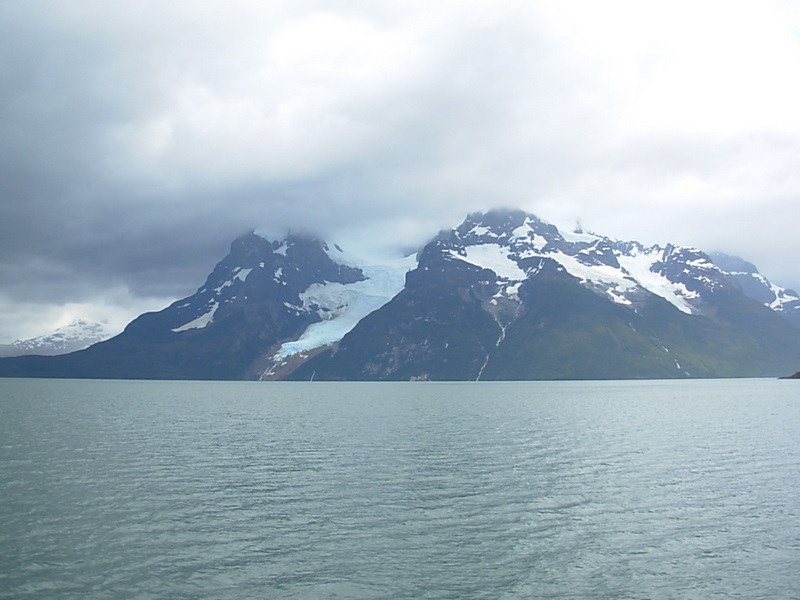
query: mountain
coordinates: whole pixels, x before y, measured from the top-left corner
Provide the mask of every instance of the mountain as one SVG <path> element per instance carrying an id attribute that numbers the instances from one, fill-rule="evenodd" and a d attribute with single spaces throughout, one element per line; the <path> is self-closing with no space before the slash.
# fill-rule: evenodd
<path id="1" fill-rule="evenodd" d="M 735 279 L 743 293 L 749 297 L 769 307 L 782 315 L 795 326 L 800 328 L 800 297 L 796 291 L 773 284 L 767 278 L 760 274 L 755 266 L 741 258 L 718 252 L 714 252 L 709 255 L 712 261 L 721 269 L 725 271 Z"/>
<path id="2" fill-rule="evenodd" d="M 788 305 L 781 312 L 744 294 L 736 277 L 722 270 L 699 250 L 674 246 L 646 246 L 582 232 L 565 233 L 523 211 L 495 211 L 471 215 L 454 230 L 443 232 L 421 251 L 418 268 L 408 274 L 406 286 L 393 300 L 361 321 L 336 347 L 310 359 L 289 376 L 294 379 L 402 380 L 415 379 L 454 380 L 652 378 L 780 375 L 800 363 L 800 330 L 787 325 Z"/>
<path id="3" fill-rule="evenodd" d="M 350 256 L 338 246 L 298 234 L 271 241 L 253 232 L 234 240 L 230 251 L 194 294 L 158 312 L 138 316 L 120 335 L 79 352 L 53 357 L 32 356 L 0 359 L 0 375 L 127 378 L 313 380 L 511 380 L 775 376 L 795 371 L 800 363 L 800 300 L 795 292 L 773 285 L 743 260 L 673 245 L 649 246 L 581 231 L 565 232 L 519 209 L 470 214 L 457 228 L 441 232 L 414 256 L 387 262 Z"/>
<path id="4" fill-rule="evenodd" d="M 109 338 L 115 333 L 110 331 L 107 325 L 103 323 L 91 322 L 84 319 L 78 319 L 65 326 L 57 329 L 52 333 L 23 340 L 16 340 L 10 344 L 0 345 L 0 356 L 17 356 L 34 354 L 43 355 L 53 355 L 64 354 L 83 349 L 91 345 Z"/>
<path id="5" fill-rule="evenodd" d="M 252 232 L 232 242 L 230 253 L 213 269 L 204 284 L 193 295 L 178 301 L 161 311 L 142 315 L 130 323 L 120 335 L 81 351 L 58 357 L 27 356 L 0 360 L 0 374 L 51 377 L 187 379 L 257 379 L 274 365 L 275 355 L 282 361 L 294 354 L 313 350 L 316 342 L 325 343 L 328 338 L 338 339 L 365 314 L 378 307 L 402 287 L 402 275 L 392 277 L 392 268 L 350 266 L 345 263 L 341 249 L 310 237 L 290 235 L 281 240 L 271 241 Z M 292 341 L 296 347 L 283 346 Z"/>

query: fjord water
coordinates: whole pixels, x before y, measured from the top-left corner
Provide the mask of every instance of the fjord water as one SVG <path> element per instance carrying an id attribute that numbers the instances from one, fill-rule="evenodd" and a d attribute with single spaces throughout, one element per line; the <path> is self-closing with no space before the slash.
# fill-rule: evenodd
<path id="1" fill-rule="evenodd" d="M 0 598 L 396 598 L 455 599 L 590 598 L 797 598 L 800 590 L 800 382 L 769 380 L 483 383 L 257 383 L 41 380 L 0 379 Z"/>

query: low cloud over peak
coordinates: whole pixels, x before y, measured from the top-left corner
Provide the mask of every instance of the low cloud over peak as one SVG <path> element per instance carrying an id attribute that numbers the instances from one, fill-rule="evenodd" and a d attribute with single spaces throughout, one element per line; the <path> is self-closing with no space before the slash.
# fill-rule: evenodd
<path id="1" fill-rule="evenodd" d="M 128 313 L 193 290 L 236 235 L 256 227 L 305 228 L 322 234 L 372 236 L 382 243 L 416 243 L 460 221 L 468 211 L 516 205 L 562 224 L 581 220 L 586 226 L 618 237 L 677 242 L 744 255 L 781 284 L 800 287 L 800 275 L 789 258 L 798 252 L 794 226 L 800 182 L 795 172 L 800 146 L 800 84 L 790 75 L 800 67 L 799 10 L 781 2 L 608 3 L 535 1 L 395 2 L 133 3 L 90 1 L 7 3 L 0 9 L 0 128 L 0 285 L 0 340 L 21 337 L 46 324 L 30 314 L 59 314 L 59 307 L 81 303 L 114 306 Z"/>

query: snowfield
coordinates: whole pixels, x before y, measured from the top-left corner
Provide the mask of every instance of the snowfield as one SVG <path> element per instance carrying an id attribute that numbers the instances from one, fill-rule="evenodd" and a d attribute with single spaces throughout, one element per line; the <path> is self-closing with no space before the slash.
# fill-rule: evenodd
<path id="1" fill-rule="evenodd" d="M 691 302 L 699 297 L 697 293 L 688 290 L 683 284 L 671 281 L 663 275 L 653 270 L 654 264 L 663 259 L 663 249 L 654 247 L 641 252 L 635 250 L 629 254 L 615 252 L 620 268 L 592 261 L 581 260 L 583 255 L 602 254 L 600 250 L 589 248 L 572 255 L 561 251 L 543 251 L 547 241 L 540 236 L 532 234 L 527 227 L 518 227 L 512 239 L 513 249 L 496 243 L 488 243 L 465 246 L 463 255 L 453 250 L 448 251 L 451 257 L 495 272 L 500 279 L 509 282 L 521 282 L 534 273 L 525 273 L 516 261 L 527 258 L 549 258 L 555 261 L 585 286 L 599 293 L 603 293 L 617 304 L 632 305 L 631 296 L 642 288 L 668 301 L 684 313 L 691 314 L 696 311 Z M 596 243 L 602 239 L 592 234 L 580 233 L 562 234 L 564 240 L 575 244 Z M 696 260 L 696 267 L 714 266 L 710 263 Z"/>
<path id="2" fill-rule="evenodd" d="M 694 310 L 689 300 L 697 298 L 698 294 L 687 290 L 683 284 L 672 282 L 662 275 L 651 270 L 655 262 L 661 259 L 662 254 L 659 250 L 648 253 L 637 253 L 630 255 L 618 255 L 617 258 L 620 264 L 640 286 L 654 294 L 663 298 L 685 313 L 693 314 Z"/>
<path id="3" fill-rule="evenodd" d="M 518 281 L 526 279 L 526 274 L 510 256 L 510 252 L 508 248 L 494 243 L 489 244 L 473 245 L 465 247 L 466 253 L 466 257 L 450 250 L 452 257 L 477 266 L 481 268 L 489 269 L 496 273 L 499 277 L 511 281 Z"/>
<path id="4" fill-rule="evenodd" d="M 323 320 L 313 324 L 296 340 L 284 343 L 273 357 L 273 361 L 279 361 L 298 353 L 305 352 L 340 341 L 362 319 L 385 304 L 404 288 L 406 273 L 416 267 L 416 256 L 412 255 L 404 258 L 379 261 L 344 253 L 337 247 L 329 247 L 328 254 L 335 262 L 360 268 L 367 278 L 363 281 L 349 284 L 333 283 L 313 284 L 301 296 L 304 310 L 315 310 Z"/>
<path id="5" fill-rule="evenodd" d="M 170 330 L 177 333 L 193 329 L 198 329 L 203 328 L 210 324 L 213 320 L 214 315 L 219 306 L 218 302 L 214 301 L 211 306 L 209 311 L 197 318 L 177 328 Z"/>

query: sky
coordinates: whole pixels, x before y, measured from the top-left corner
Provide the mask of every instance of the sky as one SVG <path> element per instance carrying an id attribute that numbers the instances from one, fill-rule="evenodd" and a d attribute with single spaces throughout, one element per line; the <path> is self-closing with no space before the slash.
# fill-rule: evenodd
<path id="1" fill-rule="evenodd" d="M 415 247 L 445 228 L 456 227 L 470 211 L 518 206 L 562 227 L 581 226 L 602 235 L 652 244 L 674 243 L 743 256 L 779 286 L 800 288 L 800 11 L 798 0 L 399 0 L 172 0 L 33 0 L 0 5 L 0 344 L 46 333 L 77 318 L 106 321 L 118 330 L 139 313 L 160 309 L 196 290 L 236 237 L 248 231 L 299 231 L 376 246 Z"/>

